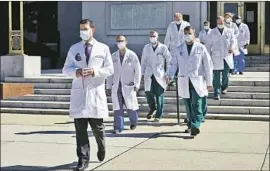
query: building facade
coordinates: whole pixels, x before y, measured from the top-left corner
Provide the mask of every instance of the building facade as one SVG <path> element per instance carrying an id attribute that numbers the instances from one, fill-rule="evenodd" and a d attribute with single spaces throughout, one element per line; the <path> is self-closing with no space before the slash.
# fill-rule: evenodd
<path id="1" fill-rule="evenodd" d="M 115 41 L 115 37 L 120 34 L 126 35 L 128 39 L 128 47 L 134 51 L 140 57 L 144 45 L 150 42 L 148 36 L 151 29 L 157 30 L 160 34 L 160 41 L 163 42 L 168 24 L 173 20 L 173 13 L 178 12 L 183 14 L 185 20 L 189 21 L 195 28 L 197 33 L 202 29 L 204 20 L 209 20 L 211 23 L 211 27 L 215 27 L 217 15 L 222 15 L 226 12 L 231 12 L 242 17 L 244 22 L 248 24 L 251 32 L 251 44 L 249 47 L 250 54 L 269 54 L 270 35 L 270 13 L 265 11 L 270 11 L 270 1 L 249 1 L 235 2 L 223 1 L 179 2 L 170 1 L 150 2 L 145 1 L 139 2 L 109 2 L 103 1 L 97 2 L 85 1 L 83 2 L 75 1 L 41 2 L 35 1 L 30 2 L 24 2 L 25 30 L 24 29 L 25 45 L 25 53 L 29 55 L 38 55 L 42 56 L 42 68 L 62 68 L 69 47 L 80 40 L 79 33 L 79 21 L 84 18 L 88 18 L 94 21 L 96 29 L 95 38 L 104 43 L 108 44 L 112 52 L 117 50 Z M 8 14 L 7 7 L 7 2 L 0 2 L 0 16 L 3 22 L 7 27 L 0 27 L 1 40 L 0 41 L 1 47 L 0 51 L 1 55 L 5 54 L 8 43 L 8 26 L 7 20 Z"/>

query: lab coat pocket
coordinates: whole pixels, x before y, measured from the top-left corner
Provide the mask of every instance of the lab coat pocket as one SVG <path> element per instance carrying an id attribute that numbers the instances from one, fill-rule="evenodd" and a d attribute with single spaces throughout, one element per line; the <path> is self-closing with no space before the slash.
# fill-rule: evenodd
<path id="1" fill-rule="evenodd" d="M 147 78 L 152 76 L 153 72 L 152 73 L 152 68 L 150 67 L 146 67 L 145 72 L 145 73 L 144 77 L 148 77 Z"/>
<path id="2" fill-rule="evenodd" d="M 80 78 L 75 78 L 72 82 L 72 88 L 73 90 L 78 89 L 82 89 L 83 87 L 83 82 L 82 77 L 78 77 Z"/>
<path id="3" fill-rule="evenodd" d="M 165 59 L 162 54 L 158 54 L 157 57 L 157 64 L 160 65 L 164 63 Z"/>
<path id="4" fill-rule="evenodd" d="M 86 103 L 86 90 L 84 89 L 71 89 L 70 106 L 70 113 L 76 115 L 80 115 L 82 111 L 85 107 Z"/>
<path id="5" fill-rule="evenodd" d="M 125 101 L 127 109 L 137 110 L 138 108 L 138 104 L 135 90 L 134 89 L 134 85 L 131 86 L 123 84 L 123 94 Z"/>
<path id="6" fill-rule="evenodd" d="M 103 62 L 105 58 L 103 55 L 98 55 L 91 57 L 91 61 L 90 66 L 93 67 L 101 67 L 103 64 Z"/>

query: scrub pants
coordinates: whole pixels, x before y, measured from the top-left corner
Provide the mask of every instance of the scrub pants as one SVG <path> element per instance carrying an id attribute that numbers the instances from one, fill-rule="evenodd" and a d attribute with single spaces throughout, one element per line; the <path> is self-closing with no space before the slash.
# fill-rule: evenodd
<path id="1" fill-rule="evenodd" d="M 153 76 L 150 78 L 152 79 L 151 84 L 151 90 L 149 91 L 145 91 L 146 95 L 148 106 L 149 104 L 150 111 L 152 111 L 156 110 L 156 113 L 155 118 L 161 119 L 160 118 L 162 117 L 163 113 L 164 95 L 164 88 L 160 86 L 155 77 Z M 156 104 L 155 101 L 155 97 L 156 99 Z"/>
<path id="2" fill-rule="evenodd" d="M 198 128 L 199 130 L 202 121 L 204 118 L 203 113 L 204 115 L 203 107 L 203 99 L 206 97 L 200 97 L 197 93 L 190 80 L 189 83 L 189 88 L 190 98 L 183 98 L 184 103 L 186 110 L 188 122 L 188 128 Z"/>
<path id="3" fill-rule="evenodd" d="M 120 110 L 115 110 L 114 113 L 114 129 L 117 130 L 121 131 L 124 130 L 124 111 L 123 107 L 125 104 L 124 98 L 121 89 L 120 91 L 121 87 L 120 85 L 117 92 L 119 105 Z M 127 109 L 126 111 L 127 111 L 131 125 L 137 125 L 138 117 L 138 112 L 134 110 Z"/>
<path id="4" fill-rule="evenodd" d="M 244 71 L 245 63 L 245 57 L 244 52 L 240 49 L 239 48 L 240 54 L 240 55 L 234 57 L 234 72 L 242 72 Z"/>
<path id="5" fill-rule="evenodd" d="M 75 118 L 74 121 L 76 133 L 77 155 L 80 161 L 89 161 L 90 159 L 90 146 L 88 136 L 87 127 L 88 129 L 88 123 L 91 126 L 93 134 L 94 135 L 98 146 L 98 150 L 100 151 L 104 151 L 105 149 L 105 132 L 104 128 L 103 119 L 91 118 Z"/>
<path id="6" fill-rule="evenodd" d="M 228 88 L 229 82 L 229 75 L 230 69 L 226 61 L 224 59 L 224 69 L 222 70 L 215 70 L 213 71 L 214 75 L 213 81 L 214 93 L 215 97 L 220 95 L 221 91 L 222 91 Z M 220 78 L 221 74 L 222 72 L 222 82 Z"/>

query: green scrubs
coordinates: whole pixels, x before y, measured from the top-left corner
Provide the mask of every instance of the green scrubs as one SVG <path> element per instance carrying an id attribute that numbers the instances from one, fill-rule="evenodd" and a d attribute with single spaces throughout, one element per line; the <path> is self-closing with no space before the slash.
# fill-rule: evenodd
<path id="1" fill-rule="evenodd" d="M 156 111 L 155 119 L 156 118 L 161 119 L 163 113 L 164 95 L 164 88 L 160 86 L 160 85 L 156 80 L 156 79 L 153 74 L 151 78 L 152 79 L 151 84 L 151 89 L 152 90 L 144 92 L 146 93 L 147 102 L 149 106 L 150 110 L 151 111 L 157 110 Z M 155 102 L 156 99 L 156 104 Z"/>
<path id="2" fill-rule="evenodd" d="M 221 91 L 222 91 L 228 88 L 229 82 L 229 73 L 230 69 L 226 61 L 224 59 L 224 69 L 222 70 L 215 70 L 213 71 L 214 75 L 213 81 L 214 93 L 215 97 L 220 95 Z M 221 80 L 220 78 L 222 72 L 222 82 L 221 84 Z"/>
<path id="3" fill-rule="evenodd" d="M 188 127 L 191 128 L 198 128 L 199 130 L 203 117 L 203 98 L 206 98 L 204 97 L 200 97 L 193 86 L 190 80 L 189 81 L 189 88 L 190 98 L 183 98 L 184 103 L 186 110 L 188 122 Z"/>

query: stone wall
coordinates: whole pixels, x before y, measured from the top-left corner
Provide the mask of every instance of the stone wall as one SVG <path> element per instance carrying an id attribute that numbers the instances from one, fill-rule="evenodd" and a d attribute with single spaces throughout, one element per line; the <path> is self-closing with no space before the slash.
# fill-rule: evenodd
<path id="1" fill-rule="evenodd" d="M 106 2 L 102 1 L 98 2 L 84 1 L 82 2 L 59 2 L 59 27 L 61 35 L 61 57 L 65 59 L 67 51 L 71 44 L 75 43 L 80 40 L 79 33 L 79 27 L 78 23 L 81 18 L 87 18 L 92 19 L 95 23 L 96 31 L 95 35 L 96 39 L 110 46 L 111 53 L 117 50 L 115 43 L 115 37 L 119 34 L 123 34 L 127 36 L 128 40 L 128 47 L 136 52 L 139 57 L 145 44 L 149 43 L 149 31 L 153 29 L 157 30 L 160 34 L 160 41 L 163 42 L 167 26 L 173 19 L 173 15 L 175 12 L 179 12 L 185 15 L 189 15 L 190 22 L 196 29 L 198 32 L 202 27 L 202 22 L 206 20 L 207 16 L 207 2 L 172 2 L 172 1 L 156 2 Z M 81 17 L 77 16 L 81 13 Z M 79 11 L 81 7 L 81 11 Z"/>

